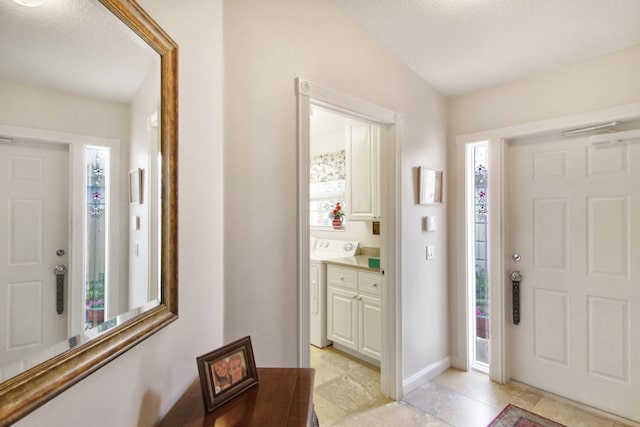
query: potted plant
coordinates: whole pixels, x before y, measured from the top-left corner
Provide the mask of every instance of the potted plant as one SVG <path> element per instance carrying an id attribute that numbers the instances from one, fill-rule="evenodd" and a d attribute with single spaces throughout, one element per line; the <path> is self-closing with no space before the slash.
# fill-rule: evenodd
<path id="1" fill-rule="evenodd" d="M 87 293 L 86 308 L 88 323 L 95 325 L 102 323 L 104 320 L 104 282 L 100 280 L 91 280 L 87 287 Z"/>
<path id="2" fill-rule="evenodd" d="M 332 220 L 332 224 L 334 229 L 341 229 L 344 215 L 344 212 L 340 203 L 341 202 L 337 202 L 331 214 Z"/>
<path id="3" fill-rule="evenodd" d="M 486 300 L 476 300 L 476 336 L 480 338 L 488 338 L 488 317 Z"/>
<path id="4" fill-rule="evenodd" d="M 488 291 L 486 270 L 480 265 L 476 265 L 476 336 L 480 338 L 488 338 L 489 334 L 488 327 Z"/>

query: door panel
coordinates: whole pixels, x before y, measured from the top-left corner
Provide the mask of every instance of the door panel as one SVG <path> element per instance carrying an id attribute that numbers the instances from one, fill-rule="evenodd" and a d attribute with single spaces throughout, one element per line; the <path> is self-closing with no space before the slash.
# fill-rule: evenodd
<path id="1" fill-rule="evenodd" d="M 14 362 L 19 363 L 27 356 L 37 359 L 39 352 L 67 338 L 67 304 L 68 288 L 65 282 L 65 312 L 58 314 L 56 308 L 56 278 L 53 271 L 56 264 L 67 264 L 67 256 L 58 256 L 55 252 L 59 249 L 69 252 L 68 146 L 60 144 L 44 144 L 28 142 L 16 142 L 0 146 L 0 238 L 8 244 L 0 247 L 0 305 L 7 308 L 6 316 L 0 317 L 0 358 L 4 367 Z"/>
<path id="2" fill-rule="evenodd" d="M 586 137 L 529 142 L 511 142 L 508 147 L 510 193 L 506 207 L 510 225 L 508 253 L 520 253 L 521 262 L 510 262 L 509 269 L 521 271 L 523 277 L 520 287 L 520 324 L 511 326 L 511 363 L 513 379 L 628 418 L 640 420 L 640 409 L 634 396 L 640 395 L 640 375 L 632 370 L 631 361 L 640 355 L 640 313 L 636 307 L 640 304 L 640 272 L 636 260 L 640 259 L 640 144 L 634 143 L 593 147 Z"/>

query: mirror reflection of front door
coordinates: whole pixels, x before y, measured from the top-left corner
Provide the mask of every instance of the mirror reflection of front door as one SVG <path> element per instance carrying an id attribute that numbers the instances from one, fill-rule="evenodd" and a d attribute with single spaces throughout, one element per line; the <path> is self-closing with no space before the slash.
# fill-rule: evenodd
<path id="1" fill-rule="evenodd" d="M 64 278 L 63 312 L 58 314 L 55 266 L 59 264 L 68 266 L 69 228 L 69 153 L 67 144 L 47 144 L 23 141 L 14 141 L 0 144 L 0 242 L 0 297 L 0 365 L 5 367 L 5 376 L 11 376 L 12 364 L 18 370 L 25 356 L 29 365 L 51 357 L 46 352 L 50 346 L 67 338 L 68 295 L 67 274 Z"/>
<path id="2" fill-rule="evenodd" d="M 509 151 L 511 201 L 507 206 L 511 232 L 508 254 L 519 253 L 521 261 L 510 263 L 508 268 L 522 272 L 520 286 L 520 324 L 511 326 L 512 376 L 516 380 L 594 407 L 639 421 L 640 373 L 634 368 L 640 349 L 640 314 L 637 308 L 640 303 L 640 240 L 640 186 L 640 145 L 620 143 L 603 146 L 590 145 L 588 137 L 531 142 L 525 141 L 511 144 Z"/>

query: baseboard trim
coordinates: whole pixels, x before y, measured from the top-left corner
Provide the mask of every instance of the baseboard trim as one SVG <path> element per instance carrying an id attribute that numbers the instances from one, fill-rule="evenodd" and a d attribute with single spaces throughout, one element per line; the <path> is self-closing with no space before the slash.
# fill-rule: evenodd
<path id="1" fill-rule="evenodd" d="M 444 358 L 429 365 L 407 379 L 403 380 L 403 396 L 411 392 L 448 369 L 451 365 L 451 361 L 449 356 Z"/>
<path id="2" fill-rule="evenodd" d="M 365 362 L 379 368 L 381 367 L 381 362 L 371 357 L 358 352 L 348 348 L 338 343 L 333 342 L 333 348 L 349 355 Z"/>

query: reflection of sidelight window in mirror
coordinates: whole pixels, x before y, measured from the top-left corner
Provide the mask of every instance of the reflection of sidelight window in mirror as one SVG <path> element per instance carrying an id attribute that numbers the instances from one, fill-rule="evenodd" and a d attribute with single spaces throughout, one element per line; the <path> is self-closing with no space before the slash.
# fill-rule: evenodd
<path id="1" fill-rule="evenodd" d="M 106 278 L 108 219 L 109 189 L 107 176 L 109 157 L 109 150 L 101 147 L 87 147 L 85 152 L 86 166 L 86 207 L 86 237 L 85 246 L 86 250 L 84 282 L 85 286 L 85 330 L 97 326 L 104 321 L 105 305 L 107 300 L 106 296 L 108 289 Z"/>

